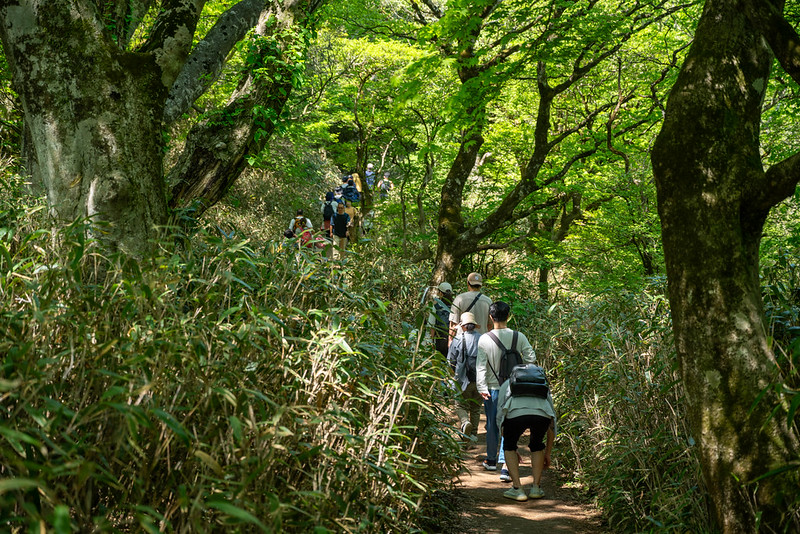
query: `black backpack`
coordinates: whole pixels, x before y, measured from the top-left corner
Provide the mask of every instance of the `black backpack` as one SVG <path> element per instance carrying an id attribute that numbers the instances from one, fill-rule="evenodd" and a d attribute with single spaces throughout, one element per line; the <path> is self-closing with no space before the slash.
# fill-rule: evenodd
<path id="1" fill-rule="evenodd" d="M 507 349 L 493 332 L 488 332 L 488 334 L 502 351 L 500 360 L 499 369 L 495 370 L 489 362 L 490 368 L 495 375 L 500 385 L 509 379 L 515 366 L 523 364 L 522 356 L 516 348 L 519 332 L 513 331 L 512 343 L 510 348 Z"/>
<path id="2" fill-rule="evenodd" d="M 326 201 L 323 208 L 323 220 L 326 221 L 330 221 L 330 220 L 336 212 L 335 208 L 336 202 L 334 201 Z"/>
<path id="3" fill-rule="evenodd" d="M 477 346 L 472 354 L 466 355 L 466 336 L 462 341 L 462 352 L 465 363 L 466 371 L 466 375 L 470 382 L 476 382 L 477 366 Z"/>
<path id="4" fill-rule="evenodd" d="M 434 300 L 434 307 L 436 322 L 435 330 L 437 335 L 440 336 L 448 337 L 450 309 L 437 300 Z"/>
<path id="5" fill-rule="evenodd" d="M 510 395 L 516 397 L 536 397 L 546 399 L 548 395 L 549 389 L 544 369 L 542 367 L 528 363 L 530 364 L 518 365 L 513 369 L 510 378 Z"/>

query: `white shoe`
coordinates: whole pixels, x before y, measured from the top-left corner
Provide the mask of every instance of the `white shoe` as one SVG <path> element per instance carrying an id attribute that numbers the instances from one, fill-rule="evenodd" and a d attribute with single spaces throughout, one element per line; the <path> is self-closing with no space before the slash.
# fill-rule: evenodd
<path id="1" fill-rule="evenodd" d="M 537 485 L 533 484 L 529 492 L 529 497 L 532 499 L 538 499 L 544 497 L 544 493 L 542 489 Z"/>
<path id="2" fill-rule="evenodd" d="M 470 421 L 465 421 L 461 426 L 461 432 L 465 437 L 470 435 L 471 434 L 473 430 L 473 426 Z"/>

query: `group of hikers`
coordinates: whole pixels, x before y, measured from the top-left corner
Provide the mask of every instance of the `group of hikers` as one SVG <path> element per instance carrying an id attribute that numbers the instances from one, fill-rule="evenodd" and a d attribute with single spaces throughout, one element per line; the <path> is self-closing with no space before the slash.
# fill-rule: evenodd
<path id="1" fill-rule="evenodd" d="M 286 238 L 298 238 L 301 245 L 308 247 L 327 248 L 327 256 L 334 259 L 343 259 L 353 226 L 357 224 L 366 235 L 372 230 L 374 211 L 370 211 L 360 221 L 355 210 L 361 199 L 361 192 L 357 187 L 358 177 L 356 173 L 342 175 L 342 184 L 333 191 L 327 192 L 321 207 L 322 223 L 320 229 L 322 233 L 322 239 L 314 239 L 314 226 L 310 219 L 305 216 L 303 210 L 299 209 L 289 223 L 289 228 L 283 233 Z M 388 170 L 375 185 L 375 174 L 373 165 L 368 163 L 365 175 L 367 187 L 380 192 L 381 199 L 386 199 L 393 187 Z"/>
<path id="2" fill-rule="evenodd" d="M 549 467 L 552 449 L 557 429 L 555 410 L 543 370 L 536 365 L 536 355 L 529 341 L 523 333 L 507 328 L 511 307 L 504 301 L 493 301 L 482 293 L 483 277 L 474 271 L 467 276 L 467 290 L 453 298 L 452 285 L 444 281 L 438 285 L 438 296 L 433 299 L 433 309 L 427 321 L 436 350 L 445 356 L 453 371 L 458 390 L 456 413 L 460 421 L 460 431 L 469 449 L 476 443 L 482 404 L 486 418 L 486 456 L 482 468 L 495 472 L 500 465 L 500 480 L 513 485 L 502 495 L 516 501 L 542 498 L 541 478 L 543 470 Z M 533 483 L 528 491 L 522 489 L 519 466 L 521 457 L 517 451 L 519 438 L 530 429 L 530 449 Z"/>

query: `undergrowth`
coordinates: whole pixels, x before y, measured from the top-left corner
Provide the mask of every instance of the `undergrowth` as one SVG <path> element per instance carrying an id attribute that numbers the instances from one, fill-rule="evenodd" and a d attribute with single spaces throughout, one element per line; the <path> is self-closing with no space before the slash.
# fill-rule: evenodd
<path id="1" fill-rule="evenodd" d="M 654 286 L 649 292 L 640 294 L 608 292 L 588 302 L 535 303 L 517 305 L 515 327 L 531 333 L 539 361 L 548 369 L 560 418 L 560 433 L 553 456 L 557 468 L 570 472 L 586 497 L 599 506 L 609 527 L 616 532 L 712 532 L 695 444 L 685 418 L 684 391 L 679 379 L 666 297 Z"/>
<path id="2" fill-rule="evenodd" d="M 345 267 L 324 261 L 319 255 L 282 243 L 256 251 L 245 240 L 231 240 L 212 230 L 200 232 L 184 249 L 164 245 L 162 257 L 142 263 L 104 256 L 79 223 L 55 235 L 32 227 L 44 224 L 29 211 L 22 214 L 4 208 L 0 238 L 0 352 L 3 356 L 0 379 L 0 530 L 204 532 L 232 529 L 241 531 L 338 532 L 436 531 L 445 514 L 427 496 L 451 484 L 460 457 L 451 427 L 427 401 L 441 385 L 442 368 L 417 346 L 402 312 L 383 298 L 387 289 L 355 255 Z M 409 274 L 394 265 L 391 279 L 397 282 Z"/>

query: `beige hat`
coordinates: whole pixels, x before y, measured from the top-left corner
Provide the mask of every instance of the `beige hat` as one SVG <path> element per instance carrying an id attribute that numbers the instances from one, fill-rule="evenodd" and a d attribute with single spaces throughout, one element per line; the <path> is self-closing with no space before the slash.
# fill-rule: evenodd
<path id="1" fill-rule="evenodd" d="M 467 281 L 469 285 L 478 286 L 482 286 L 482 277 L 479 273 L 475 272 L 468 274 Z"/>
<path id="2" fill-rule="evenodd" d="M 446 282 L 443 282 L 438 285 L 438 289 L 442 292 L 448 292 L 448 291 L 452 292 L 452 285 Z"/>
<path id="3" fill-rule="evenodd" d="M 466 312 L 461 315 L 461 320 L 460 325 L 475 324 L 477 324 L 474 314 L 471 312 Z"/>

